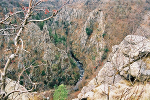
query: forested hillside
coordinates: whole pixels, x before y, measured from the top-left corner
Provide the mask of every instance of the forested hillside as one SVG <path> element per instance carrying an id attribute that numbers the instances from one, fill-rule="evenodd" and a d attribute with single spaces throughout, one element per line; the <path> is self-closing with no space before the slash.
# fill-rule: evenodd
<path id="1" fill-rule="evenodd" d="M 7 97 L 2 94 L 9 94 L 10 91 L 19 91 L 11 88 L 11 86 L 15 81 L 20 90 L 20 85 L 27 91 L 25 95 L 12 94 L 8 96 L 9 99 L 18 96 L 17 98 L 22 98 L 27 95 L 33 99 L 41 100 L 46 98 L 51 100 L 52 99 L 57 100 L 56 94 L 60 88 L 60 91 L 65 90 L 66 96 L 62 99 L 66 99 L 70 100 L 76 98 L 79 100 L 83 98 L 90 100 L 96 100 L 101 97 L 109 99 L 109 91 L 99 96 L 95 93 L 103 93 L 98 89 L 101 85 L 105 86 L 102 79 L 105 77 L 102 72 L 111 73 L 114 78 L 117 72 L 117 83 L 121 84 L 119 80 L 127 81 L 128 85 L 141 84 L 136 82 L 142 81 L 138 78 L 144 78 L 143 82 L 148 82 L 149 78 L 144 77 L 149 77 L 149 52 L 150 26 L 150 0 L 67 0 L 69 1 L 61 0 L 0 0 L 0 53 L 1 87 L 1 97 Z M 137 68 L 137 73 L 132 73 L 127 66 L 134 64 L 134 62 L 138 65 L 145 63 L 144 67 Z M 118 98 L 114 94 L 114 99 L 125 98 L 122 91 Z M 139 69 L 144 68 L 147 72 L 140 72 Z M 113 82 L 105 82 L 111 86 Z M 112 93 L 114 93 L 114 87 L 112 87 Z M 133 82 L 131 82 L 131 77 L 133 77 Z M 104 100 L 103 98 L 98 100 Z M 132 96 L 131 94 L 128 98 Z"/>

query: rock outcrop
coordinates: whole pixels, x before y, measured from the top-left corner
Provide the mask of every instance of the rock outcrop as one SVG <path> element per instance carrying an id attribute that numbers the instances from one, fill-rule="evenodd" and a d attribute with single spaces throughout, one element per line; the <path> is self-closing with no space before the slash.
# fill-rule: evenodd
<path id="1" fill-rule="evenodd" d="M 110 57 L 110 60 L 113 65 L 118 72 L 119 70 L 120 75 L 122 75 L 126 78 L 128 79 L 129 74 L 130 75 L 134 77 L 140 81 L 142 81 L 147 78 L 150 74 L 149 66 L 146 66 L 146 64 L 143 60 L 148 58 L 145 57 L 149 56 L 150 50 L 150 41 L 145 38 L 145 37 L 133 35 L 128 35 L 119 45 L 114 47 L 113 50 L 112 57 Z"/>
<path id="2" fill-rule="evenodd" d="M 86 6 L 83 4 L 78 4 L 71 6 L 67 6 L 63 8 L 60 14 L 58 14 L 54 20 L 54 21 L 51 26 L 52 26 L 52 34 L 56 34 L 55 33 L 63 35 L 67 37 L 67 51 L 69 51 L 71 49 L 78 59 L 82 62 L 84 66 L 90 66 L 92 67 L 86 69 L 92 69 L 93 71 L 93 67 L 98 66 L 99 63 L 98 63 L 101 59 L 104 52 L 105 47 L 106 45 L 103 36 L 105 28 L 104 17 L 104 12 L 97 8 L 91 11 L 88 11 L 83 8 L 85 7 L 77 7 L 81 5 L 82 5 Z M 89 35 L 88 35 L 86 30 L 87 28 L 91 29 L 93 32 Z"/>
<path id="3" fill-rule="evenodd" d="M 111 53 L 108 60 L 100 71 L 97 77 L 92 80 L 88 85 L 84 87 L 79 95 L 79 98 L 88 98 L 96 100 L 104 98 L 108 98 L 108 92 L 110 97 L 117 99 L 117 95 L 111 95 L 114 93 L 120 93 L 118 97 L 123 98 L 124 95 L 123 92 L 117 92 L 123 90 L 127 88 L 132 90 L 134 86 L 124 85 L 126 83 L 132 84 L 135 83 L 135 89 L 137 81 L 142 82 L 149 79 L 150 70 L 149 69 L 150 64 L 149 51 L 149 40 L 145 39 L 149 36 L 149 17 L 149 12 L 145 18 L 144 22 L 148 26 L 141 24 L 141 16 L 143 16 L 144 9 L 146 9 L 144 5 L 148 1 L 126 0 L 85 0 L 70 0 L 70 3 L 65 6 L 63 6 L 61 11 L 57 15 L 54 19 L 49 20 L 45 22 L 46 25 L 43 28 L 44 22 L 34 23 L 29 23 L 25 28 L 22 38 L 24 42 L 24 51 L 19 54 L 18 59 L 12 62 L 11 67 L 9 67 L 8 77 L 14 80 L 17 80 L 18 69 L 27 68 L 33 67 L 25 73 L 28 74 L 32 81 L 41 83 L 37 87 L 39 92 L 53 88 L 55 84 L 59 85 L 62 84 L 71 85 L 73 88 L 76 83 L 75 90 L 80 90 L 81 87 L 85 85 L 88 80 L 95 76 L 94 72 L 100 69 L 107 57 L 107 55 L 111 50 L 111 46 L 114 45 Z M 0 64 L 1 68 L 3 68 L 9 54 L 15 50 L 13 41 L 14 37 L 2 36 L 0 38 L 0 59 L 1 63 Z M 45 4 L 43 3 L 44 8 L 53 9 L 58 9 L 64 4 L 63 0 L 51 0 Z M 76 57 L 80 60 L 83 65 L 84 73 L 83 80 L 79 80 L 80 75 L 79 70 L 74 59 L 70 55 L 69 51 L 72 51 Z M 26 85 L 25 89 L 30 86 L 28 81 L 24 75 L 22 79 L 20 79 L 22 85 Z M 35 16 L 31 16 L 34 18 L 35 17 L 42 19 L 50 15 L 51 12 L 47 15 L 43 13 L 39 13 Z M 139 36 L 128 35 L 135 31 L 138 26 L 136 34 L 141 35 L 144 29 L 144 35 L 146 35 L 146 38 Z M 6 8 L 3 5 L 6 3 L 2 3 L 2 8 Z M 12 4 L 11 4 L 10 8 L 14 8 Z M 139 91 L 144 88 L 139 87 Z M 122 41 L 120 45 L 115 45 L 121 42 Z M 4 49 L 9 50 L 9 53 Z M 55 8 L 56 5 L 59 8 Z M 13 72 L 16 75 L 12 75 Z M 129 95 L 130 98 L 133 95 Z M 122 39 L 127 36 L 124 40 Z M 122 90 L 120 88 L 118 87 L 122 87 Z M 141 83 L 140 86 L 143 86 Z M 145 86 L 147 88 L 148 85 Z M 1 0 L 6 1 L 8 0 Z"/>
<path id="4" fill-rule="evenodd" d="M 144 37 L 136 35 L 129 35 L 124 38 L 124 40 L 118 45 L 116 45 L 112 47 L 112 51 L 107 61 L 104 65 L 102 69 L 101 69 L 96 77 L 90 81 L 88 85 L 83 87 L 80 94 L 79 94 L 77 99 L 73 100 L 78 100 L 84 98 L 88 98 L 88 100 L 105 100 L 109 98 L 109 100 L 116 100 L 133 98 L 136 99 L 145 100 L 149 98 L 150 91 L 149 90 L 150 83 L 148 82 L 150 78 L 150 69 L 149 71 L 150 65 L 149 63 L 150 59 L 150 41 Z"/>
<path id="5" fill-rule="evenodd" d="M 27 89 L 26 88 L 15 81 L 12 80 L 8 78 L 6 80 L 7 85 L 6 83 L 6 86 L 5 91 L 9 94 L 10 93 L 9 97 L 8 95 L 8 100 L 14 100 L 12 99 L 19 100 L 32 100 L 34 96 L 34 94 L 33 93 L 29 93 Z"/>

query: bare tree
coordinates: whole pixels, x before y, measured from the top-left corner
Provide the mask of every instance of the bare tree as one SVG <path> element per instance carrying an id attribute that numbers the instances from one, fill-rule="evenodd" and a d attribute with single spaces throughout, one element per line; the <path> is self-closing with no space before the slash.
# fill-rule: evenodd
<path id="1" fill-rule="evenodd" d="M 61 10 L 63 6 L 67 4 L 69 1 L 66 2 L 61 8 L 57 10 L 53 10 L 52 15 L 44 19 L 38 20 L 32 20 L 31 17 L 34 11 L 37 10 L 36 7 L 41 4 L 41 3 L 47 1 L 45 0 L 38 0 L 40 1 L 34 0 L 29 0 L 29 4 L 27 8 L 26 6 L 26 9 L 23 9 L 23 10 L 12 13 L 12 12 L 7 14 L 7 16 L 2 20 L 0 22 L 1 25 L 6 25 L 6 27 L 1 29 L 0 30 L 1 33 L 5 33 L 0 35 L 4 35 L 8 36 L 12 35 L 15 35 L 14 42 L 15 48 L 15 52 L 11 54 L 7 60 L 6 65 L 5 63 L 4 69 L 5 70 L 1 71 L 1 79 L 0 77 L 1 83 L 1 88 L 0 95 L 1 95 L 0 99 L 7 99 L 9 95 L 15 92 L 19 92 L 21 93 L 28 92 L 33 90 L 33 88 L 31 90 L 25 91 L 21 91 L 15 90 L 11 91 L 8 93 L 7 94 L 5 90 L 6 86 L 6 82 L 7 76 L 6 74 L 8 70 L 8 68 L 11 64 L 11 61 L 15 60 L 22 51 L 28 52 L 29 53 L 28 51 L 24 49 L 24 43 L 22 39 L 22 36 L 21 36 L 26 25 L 31 22 L 42 22 L 50 19 L 56 16 L 60 10 Z M 10 18 L 14 17 L 14 16 L 18 18 L 19 18 L 20 25 L 16 25 L 10 22 Z M 25 71 L 30 68 L 34 67 L 35 66 L 31 66 L 28 68 L 24 68 L 21 72 L 19 76 L 20 77 L 23 73 Z M 25 13 L 23 14 L 25 15 L 23 19 L 22 19 L 17 15 L 21 13 Z M 37 84 L 31 81 L 30 77 L 28 77 L 31 82 L 33 86 L 33 87 Z M 15 32 L 17 29 L 17 33 L 12 33 L 15 29 Z M 11 34 L 7 34 L 9 33 L 6 31 L 11 31 Z M 49 10 L 45 10 L 48 12 L 49 12 Z M 40 10 L 42 9 L 37 9 Z M 19 79 L 18 81 L 20 81 Z"/>

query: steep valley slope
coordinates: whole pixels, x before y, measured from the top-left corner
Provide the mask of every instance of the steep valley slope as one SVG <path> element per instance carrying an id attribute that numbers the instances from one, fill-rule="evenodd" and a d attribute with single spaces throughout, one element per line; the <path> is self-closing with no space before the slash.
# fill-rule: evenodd
<path id="1" fill-rule="evenodd" d="M 20 78 L 20 84 L 24 86 L 27 90 L 31 88 L 31 84 L 27 77 L 29 76 L 32 81 L 38 83 L 36 90 L 43 95 L 42 92 L 47 91 L 53 93 L 55 85 L 66 84 L 69 91 L 68 100 L 75 98 L 80 91 L 81 90 L 77 100 L 83 98 L 87 98 L 90 100 L 98 100 L 99 96 L 93 93 L 103 93 L 99 90 L 100 86 L 105 87 L 104 84 L 100 84 L 96 85 L 95 77 L 103 77 L 99 71 L 107 70 L 113 71 L 115 70 L 110 70 L 113 67 L 106 65 L 110 65 L 109 60 L 110 56 L 113 52 L 119 48 L 123 49 L 125 48 L 121 48 L 121 44 L 126 36 L 134 35 L 143 36 L 147 39 L 150 39 L 150 35 L 149 31 L 150 27 L 150 16 L 149 12 L 150 8 L 148 0 L 102 0 L 70 0 L 70 4 L 68 4 L 62 8 L 56 17 L 43 23 L 29 23 L 23 33 L 22 38 L 24 42 L 24 49 L 27 51 L 22 51 L 18 58 L 11 62 L 8 73 L 8 77 L 13 80 L 17 81 L 22 68 L 32 67 L 24 73 Z M 13 52 L 14 48 L 14 41 L 13 43 L 14 36 L 8 36 L 0 35 L 0 62 L 1 70 L 3 70 L 5 64 L 8 56 Z M 61 0 L 56 1 L 49 1 L 50 5 L 46 4 L 44 5 L 52 9 L 57 9 L 56 6 L 60 7 L 62 4 Z M 80 72 L 76 58 L 81 63 L 84 70 L 84 76 L 80 80 Z M 2 17 L 7 13 L 6 9 L 0 7 Z M 42 19 L 43 18 L 42 14 L 33 15 L 32 18 L 38 18 Z M 2 0 L 1 6 L 5 5 L 5 0 Z M 128 74 L 122 74 L 126 79 Z M 15 7 L 15 5 L 9 3 L 11 7 Z M 120 45 L 116 47 L 112 49 L 113 45 Z M 123 52 L 116 51 L 114 52 L 119 52 L 121 56 Z M 123 78 L 119 76 L 118 80 L 121 80 Z M 111 88 L 113 92 L 115 90 L 113 86 Z M 8 7 L 7 11 L 12 9 Z M 128 43 L 132 45 L 132 43 L 127 39 L 129 41 Z M 118 87 L 123 84 L 119 83 Z M 107 98 L 106 94 L 103 98 Z M 129 53 L 124 55 L 129 56 Z M 107 67 L 111 67 L 110 69 L 107 69 Z M 88 88 L 93 86 L 95 88 Z M 71 57 L 73 53 L 74 57 Z M 97 81 L 101 83 L 101 80 Z M 87 88 L 87 91 L 83 90 Z M 85 85 L 89 85 L 85 87 Z"/>

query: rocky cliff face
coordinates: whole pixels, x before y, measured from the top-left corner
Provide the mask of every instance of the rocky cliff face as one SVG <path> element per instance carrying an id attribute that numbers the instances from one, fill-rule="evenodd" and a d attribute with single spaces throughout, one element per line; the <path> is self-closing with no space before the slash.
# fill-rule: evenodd
<path id="1" fill-rule="evenodd" d="M 63 83 L 64 84 L 74 86 L 78 81 L 80 77 L 79 70 L 74 59 L 69 55 L 71 50 L 77 59 L 78 58 L 83 64 L 83 69 L 88 69 L 85 71 L 92 71 L 86 74 L 91 74 L 93 70 L 95 70 L 98 63 L 97 61 L 101 60 L 101 56 L 102 56 L 105 43 L 103 40 L 102 34 L 105 27 L 103 21 L 104 17 L 103 12 L 98 9 L 88 12 L 83 8 L 79 4 L 79 8 L 76 8 L 74 4 L 74 7 L 68 6 L 63 8 L 57 17 L 51 21 L 49 21 L 46 25 L 39 28 L 36 24 L 40 25 L 43 23 L 29 23 L 26 27 L 23 33 L 22 38 L 24 42 L 24 49 L 18 57 L 18 58 L 13 61 L 12 62 L 8 72 L 8 77 L 14 80 L 18 80 L 18 76 L 20 71 L 24 68 L 29 68 L 21 76 L 20 80 L 20 84 L 24 86 L 28 89 L 32 88 L 30 81 L 28 77 L 34 82 L 38 82 L 37 91 L 41 91 L 46 90 L 53 88 L 55 84 L 58 85 Z M 3 69 L 8 56 L 12 53 L 14 49 L 14 45 L 13 40 L 14 36 L 10 37 L 5 36 L 1 36 L 1 59 L 2 61 L 1 66 Z M 88 35 L 86 31 L 86 27 L 87 28 L 93 31 Z M 8 50 L 9 52 L 4 53 L 4 50 Z M 95 28 L 94 26 L 97 24 Z"/>
<path id="2" fill-rule="evenodd" d="M 89 12 L 84 9 L 79 5 L 76 5 L 81 7 L 77 7 L 79 8 L 73 6 L 73 7 L 68 6 L 62 9 L 62 10 L 54 20 L 55 23 L 52 23 L 52 34 L 56 34 L 54 33 L 60 34 L 66 36 L 67 43 L 67 47 L 66 48 L 67 52 L 72 51 L 76 57 L 77 58 L 83 63 L 83 67 L 88 70 L 94 70 L 94 67 L 98 66 L 98 61 L 101 61 L 102 56 L 105 48 L 106 49 L 105 43 L 104 39 L 102 35 L 104 32 L 105 28 L 103 11 L 102 11 L 99 9 L 98 8 L 90 12 Z M 89 35 L 88 33 L 88 29 L 92 31 Z M 85 5 L 81 3 L 82 6 L 84 6 Z"/>
<path id="3" fill-rule="evenodd" d="M 55 34 L 50 36 L 46 25 L 44 26 L 42 32 L 39 28 L 39 27 L 32 23 L 28 25 L 27 28 L 24 33 L 27 34 L 29 34 L 22 38 L 25 42 L 25 47 L 30 53 L 26 59 L 27 60 L 22 60 L 25 62 L 22 66 L 26 63 L 26 66 L 35 66 L 35 67 L 30 69 L 28 73 L 31 79 L 36 82 L 41 82 L 43 83 L 39 85 L 39 88 L 49 89 L 46 87 L 53 88 L 55 84 L 64 84 L 73 85 L 77 82 L 80 75 L 79 74 L 79 70 L 76 66 L 76 64 L 75 62 L 67 53 L 64 46 L 66 42 L 65 37 L 61 36 Z M 58 40 L 60 40 L 58 45 L 56 42 Z M 21 55 L 24 56 L 26 55 Z M 28 36 L 28 40 L 27 38 Z"/>
<path id="4" fill-rule="evenodd" d="M 134 33 L 138 26 L 141 19 L 143 8 L 143 6 L 139 6 L 140 2 L 136 1 L 130 2 L 132 1 L 116 1 L 118 2 L 112 1 L 111 2 L 107 1 L 103 2 L 99 1 L 86 1 L 84 2 L 77 3 L 64 7 L 62 10 L 54 20 L 50 26 L 51 26 L 52 30 L 51 34 L 61 34 L 61 35 L 66 37 L 66 52 L 72 51 L 76 57 L 77 58 L 83 63 L 83 67 L 85 70 L 84 79 L 88 79 L 91 74 L 93 74 L 96 69 L 99 68 L 102 63 L 107 57 L 108 51 L 111 51 L 111 46 L 118 44 L 124 39 L 124 37 L 130 34 Z M 137 12 L 136 8 L 138 8 L 140 12 Z M 92 6 L 96 5 L 96 8 L 92 7 Z M 130 24 L 133 23 L 134 21 L 134 24 Z M 146 1 L 141 1 L 144 2 Z"/>
<path id="5" fill-rule="evenodd" d="M 133 98 L 133 97 L 141 100 L 150 98 L 149 97 L 149 93 L 150 95 L 149 88 L 150 85 L 148 81 L 150 77 L 149 76 L 150 72 L 149 67 L 150 49 L 149 44 L 150 46 L 150 41 L 144 37 L 135 35 L 129 35 L 125 37 L 125 39 L 118 45 L 116 45 L 112 47 L 112 54 L 111 52 L 107 61 L 99 72 L 97 76 L 89 82 L 89 84 L 82 89 L 80 94 L 78 95 L 78 99 L 74 99 L 74 100 L 78 100 L 84 98 L 88 98 L 88 100 L 100 100 L 109 98 L 109 100 L 113 100 L 115 99 L 117 100 L 122 99 Z M 144 82 L 145 84 L 142 83 Z"/>
<path id="6" fill-rule="evenodd" d="M 132 90 L 132 86 L 127 85 L 135 79 L 139 81 L 143 81 L 147 79 L 147 75 L 149 75 L 149 47 L 149 40 L 145 39 L 149 37 L 149 22 L 146 20 L 149 20 L 149 12 L 144 17 L 145 20 L 142 21 L 142 13 L 144 16 L 145 7 L 149 8 L 147 1 L 125 0 L 120 1 L 112 0 L 107 0 L 103 1 L 99 0 L 70 0 L 70 4 L 62 8 L 62 9 L 55 18 L 48 21 L 44 23 L 30 23 L 27 25 L 22 37 L 24 44 L 24 49 L 17 59 L 12 62 L 8 72 L 8 77 L 12 79 L 17 80 L 17 76 L 19 72 L 22 68 L 31 68 L 25 72 L 21 78 L 20 84 L 24 85 L 29 89 L 31 84 L 27 78 L 29 76 L 33 82 L 39 82 L 39 85 L 37 87 L 37 91 L 49 90 L 53 88 L 55 84 L 58 85 L 62 83 L 74 87 L 76 84 L 76 91 L 86 84 L 85 80 L 90 79 L 94 76 L 94 72 L 100 70 L 98 76 L 91 81 L 87 86 L 83 88 L 81 92 L 78 96 L 80 98 L 90 98 L 94 100 L 100 98 L 107 98 L 108 90 L 111 89 L 109 94 L 114 93 L 115 89 L 118 89 L 118 91 L 123 91 L 118 88 L 127 83 L 123 89 L 127 88 Z M 0 43 L 0 58 L 2 63 L 0 63 L 2 70 L 4 66 L 8 57 L 14 49 L 13 36 L 1 36 Z M 53 0 L 48 2 L 50 4 L 45 4 L 45 7 L 55 8 L 54 5 L 60 6 L 62 2 L 58 0 Z M 78 59 L 83 66 L 84 76 L 82 80 L 80 80 L 80 74 L 79 69 L 76 62 L 74 58 Z M 139 36 L 129 35 L 134 33 L 140 36 L 143 29 L 145 34 L 146 38 Z M 107 60 L 105 59 L 108 57 L 109 51 L 112 52 Z M 72 58 L 70 51 L 76 57 Z M 106 62 L 102 69 L 103 62 Z M 118 98 L 115 94 L 113 98 Z M 121 97 L 126 96 L 121 94 L 120 93 Z M 43 19 L 42 15 L 39 19 Z M 112 86 L 114 83 L 116 87 Z M 40 17 L 38 16 L 31 16 L 34 17 Z M 139 30 L 136 31 L 137 27 Z M 99 92 L 101 94 L 98 96 Z M 16 76 L 13 76 L 14 73 Z"/>

